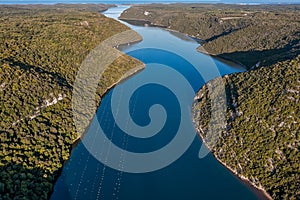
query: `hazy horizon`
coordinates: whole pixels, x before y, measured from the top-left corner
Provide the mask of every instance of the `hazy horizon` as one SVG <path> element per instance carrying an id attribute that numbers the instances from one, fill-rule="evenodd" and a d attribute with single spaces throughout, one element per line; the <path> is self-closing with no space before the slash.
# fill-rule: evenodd
<path id="1" fill-rule="evenodd" d="M 150 0 L 43 0 L 39 1 L 35 0 L 0 0 L 0 4 L 45 4 L 66 3 L 117 3 L 115 4 L 122 3 L 153 3 L 157 2 L 164 3 L 213 3 L 226 3 L 243 4 L 241 3 L 250 4 L 283 4 L 300 3 L 300 0 L 154 0 L 156 1 Z"/>

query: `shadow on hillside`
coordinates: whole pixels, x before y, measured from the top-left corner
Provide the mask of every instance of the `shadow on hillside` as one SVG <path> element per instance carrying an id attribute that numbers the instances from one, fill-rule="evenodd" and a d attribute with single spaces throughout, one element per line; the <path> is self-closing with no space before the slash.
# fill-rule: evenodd
<path id="1" fill-rule="evenodd" d="M 58 73 L 54 72 L 50 72 L 46 70 L 39 67 L 38 67 L 31 65 L 23 63 L 19 61 L 16 61 L 12 59 L 4 59 L 4 61 L 9 63 L 11 67 L 19 67 L 23 70 L 28 71 L 33 70 L 38 73 L 41 74 L 45 74 L 50 75 L 59 86 L 61 86 L 69 88 L 69 89 L 72 88 L 72 87 L 65 78 L 64 78 Z"/>
<path id="2" fill-rule="evenodd" d="M 296 56 L 300 54 L 300 47 L 299 40 L 294 40 L 289 44 L 282 48 L 278 49 L 263 50 L 261 51 L 257 50 L 251 51 L 241 51 L 230 53 L 218 54 L 217 56 L 223 57 L 223 58 L 232 60 L 237 61 L 241 63 L 247 67 L 249 69 L 253 66 L 254 66 L 259 62 L 260 62 L 260 66 L 269 66 L 281 61 L 292 59 L 296 57 Z"/>
<path id="3" fill-rule="evenodd" d="M 241 28 L 230 29 L 227 31 L 222 32 L 221 34 L 215 35 L 203 41 L 206 42 L 210 42 L 219 38 L 230 34 L 237 31 L 242 29 L 247 27 L 239 27 Z"/>
<path id="4" fill-rule="evenodd" d="M 52 193 L 54 184 L 59 174 L 59 170 L 53 173 L 47 172 L 42 169 L 38 167 L 32 169 L 28 169 L 20 164 L 9 163 L 0 167 L 0 199 L 23 199 L 23 198 L 36 200 L 45 199 L 49 199 Z"/>
<path id="5" fill-rule="evenodd" d="M 152 23 L 151 21 L 140 19 L 141 20 L 135 19 L 130 19 L 122 18 L 118 18 L 121 20 L 128 23 L 129 24 L 136 26 L 141 26 L 156 27 L 167 28 L 167 26 L 165 26 L 153 24 Z"/>

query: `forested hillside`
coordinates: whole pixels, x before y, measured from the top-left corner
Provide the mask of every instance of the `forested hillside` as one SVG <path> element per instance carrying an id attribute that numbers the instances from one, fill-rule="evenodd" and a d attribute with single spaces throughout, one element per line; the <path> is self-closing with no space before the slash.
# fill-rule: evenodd
<path id="1" fill-rule="evenodd" d="M 299 41 L 300 37 L 300 5 L 239 5 L 217 4 L 171 4 L 169 5 L 155 4 L 149 5 L 140 5 L 131 7 L 121 15 L 121 19 L 125 20 L 142 20 L 150 25 L 156 25 L 179 31 L 188 34 L 201 40 L 202 45 L 207 53 L 224 57 L 236 61 L 240 62 L 249 68 L 259 63 L 263 66 L 268 66 L 280 61 L 293 58 L 299 54 L 300 45 Z"/>
<path id="2" fill-rule="evenodd" d="M 223 80 L 226 90 L 227 102 L 226 125 L 223 130 L 219 130 L 214 137 L 208 137 L 211 141 L 205 141 L 212 150 L 215 156 L 238 175 L 247 179 L 258 187 L 263 188 L 275 199 L 297 200 L 300 196 L 300 137 L 299 133 L 300 121 L 300 104 L 299 100 L 300 86 L 300 55 L 291 61 L 280 62 L 269 67 L 265 67 L 247 72 L 225 76 Z M 201 136 L 205 138 L 208 130 L 208 126 L 211 113 L 211 96 L 218 96 L 217 91 L 208 91 L 208 84 L 214 84 L 216 81 L 211 81 L 202 88 L 199 92 L 193 107 L 193 112 L 195 124 Z M 210 143 L 216 139 L 218 143 Z"/>
<path id="3" fill-rule="evenodd" d="M 216 135 L 209 135 L 208 124 L 211 118 L 212 106 L 211 96 L 216 98 L 217 106 L 222 106 L 216 85 L 221 83 L 218 79 L 211 81 L 203 87 L 197 96 L 193 109 L 193 115 L 196 127 L 202 138 L 206 138 L 206 143 L 212 150 L 216 158 L 241 177 L 247 179 L 257 187 L 265 190 L 275 199 L 281 200 L 300 199 L 300 142 L 299 127 L 300 105 L 299 101 L 300 85 L 300 20 L 300 5 L 236 5 L 216 4 L 212 5 L 198 4 L 171 4 L 167 5 L 153 4 L 133 6 L 121 15 L 121 19 L 132 22 L 136 20 L 145 24 L 173 29 L 190 35 L 199 39 L 205 50 L 210 54 L 224 57 L 243 64 L 252 70 L 242 73 L 225 76 L 222 80 L 226 87 L 227 103 L 226 124 L 221 131 L 216 124 L 210 127 Z M 210 94 L 208 88 L 212 86 L 213 90 Z M 217 123 L 218 119 L 213 119 L 212 123 Z"/>
<path id="4" fill-rule="evenodd" d="M 110 6 L 106 5 L 69 5 L 4 6 L 0 7 L 0 134 L 1 141 L 0 150 L 0 199 L 48 199 L 55 181 L 64 162 L 69 158 L 72 144 L 78 136 L 74 125 L 71 101 L 73 85 L 77 71 L 88 53 L 102 41 L 120 32 L 127 30 L 127 27 L 111 19 L 105 17 L 99 13 Z M 142 63 L 127 56 L 120 57 L 105 71 L 96 94 L 96 105 L 99 105 L 101 97 L 108 87 L 120 79 L 122 74 Z"/>

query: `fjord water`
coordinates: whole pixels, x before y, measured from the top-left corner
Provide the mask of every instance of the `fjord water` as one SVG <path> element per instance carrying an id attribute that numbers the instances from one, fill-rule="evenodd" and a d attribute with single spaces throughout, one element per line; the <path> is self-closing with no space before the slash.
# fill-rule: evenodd
<path id="1" fill-rule="evenodd" d="M 99 162 L 86 148 L 81 141 L 72 152 L 71 157 L 64 167 L 55 187 L 51 199 L 106 199 L 135 200 L 172 199 L 176 200 L 189 199 L 212 199 L 248 200 L 257 199 L 256 195 L 235 176 L 223 166 L 210 154 L 200 160 L 198 155 L 202 142 L 196 135 L 193 142 L 180 158 L 167 167 L 156 171 L 145 173 L 129 173 L 113 169 Z M 130 87 L 143 79 L 161 76 L 172 81 L 173 77 L 165 73 L 164 68 L 171 68 L 181 74 L 189 83 L 195 94 L 207 80 L 220 75 L 243 71 L 240 67 L 227 65 L 216 60 L 212 60 L 216 65 L 220 74 L 212 73 L 213 69 L 212 62 L 207 62 L 207 56 L 196 51 L 197 43 L 185 35 L 174 32 L 170 32 L 156 27 L 137 27 L 125 23 L 140 34 L 144 38 L 141 42 L 127 47 L 122 51 L 146 63 L 146 68 L 141 72 L 128 79 L 107 94 L 103 99 L 95 117 L 108 138 L 115 144 L 125 150 L 140 153 L 153 151 L 162 148 L 172 140 L 180 122 L 181 113 L 178 108 L 181 104 L 186 105 L 190 111 L 193 97 L 189 95 L 185 102 L 178 102 L 175 95 L 168 88 L 155 84 L 144 85 L 134 92 L 130 101 L 129 109 L 132 119 L 141 126 L 145 126 L 151 122 L 148 112 L 151 105 L 158 104 L 162 105 L 167 113 L 167 121 L 161 131 L 155 136 L 144 139 L 132 137 L 123 132 L 115 122 L 111 107 L 113 91 L 122 87 L 121 91 L 126 92 L 126 87 Z M 127 6 L 119 6 L 103 13 L 107 16 L 117 19 L 120 13 L 125 10 Z M 110 153 L 109 149 L 103 149 L 100 141 L 93 141 L 99 152 L 105 153 L 109 159 Z M 90 128 L 84 138 L 89 138 L 89 135 L 98 134 Z M 126 162 L 126 158 L 120 158 L 120 169 Z M 191 122 L 189 129 L 196 133 Z M 205 78 L 199 75 L 197 70 L 204 74 Z M 192 114 L 182 117 L 190 119 Z M 196 63 L 193 67 L 189 62 Z M 123 121 L 129 121 L 125 117 Z"/>

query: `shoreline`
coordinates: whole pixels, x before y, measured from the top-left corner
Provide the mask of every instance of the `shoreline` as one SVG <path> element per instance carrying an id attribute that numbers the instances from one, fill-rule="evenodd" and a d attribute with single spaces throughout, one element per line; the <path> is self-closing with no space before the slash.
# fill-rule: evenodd
<path id="1" fill-rule="evenodd" d="M 157 27 L 167 29 L 167 27 L 162 25 L 157 24 L 153 24 L 151 21 L 142 19 L 138 20 L 138 19 L 131 18 L 127 18 L 119 17 L 118 19 L 127 23 L 131 25 L 144 27 L 146 26 L 153 27 Z"/>
<path id="2" fill-rule="evenodd" d="M 247 71 L 249 68 L 240 62 L 230 58 L 219 55 L 209 53 L 206 51 L 200 50 L 203 49 L 205 50 L 202 45 L 205 41 L 201 39 L 194 36 L 190 35 L 186 33 L 183 33 L 179 31 L 164 27 L 156 26 L 154 24 L 154 27 L 159 27 L 164 29 L 170 32 L 173 32 L 183 34 L 195 41 L 200 45 L 195 49 L 198 51 L 198 52 L 204 54 L 222 62 L 227 64 L 228 62 L 228 65 L 236 67 L 236 66 L 241 67 Z"/>
<path id="3" fill-rule="evenodd" d="M 106 89 L 102 95 L 101 94 L 101 99 L 110 92 L 113 88 L 119 84 L 120 84 L 128 79 L 142 71 L 145 67 L 145 64 L 141 65 L 140 65 L 128 71 L 124 74 L 123 75 L 119 80 L 113 83 L 113 84 L 106 88 Z M 71 154 L 72 152 L 80 142 L 81 141 L 81 137 L 83 137 L 86 133 L 89 126 L 88 127 L 87 125 L 86 130 L 83 134 L 78 136 L 72 143 L 72 147 Z M 99 104 L 97 107 L 97 110 L 100 106 L 101 104 L 101 100 Z M 66 163 L 69 159 L 65 161 Z M 91 121 L 90 122 L 91 124 Z"/>
<path id="4" fill-rule="evenodd" d="M 108 93 L 109 93 L 111 89 L 112 89 L 117 85 L 121 83 L 131 77 L 143 70 L 145 68 L 145 64 L 140 61 L 141 63 L 141 65 L 139 65 L 131 69 L 130 69 L 123 74 L 121 76 L 119 79 L 106 88 L 102 95 L 101 93 L 100 96 L 100 101 L 98 105 L 97 104 L 97 109 L 100 107 L 102 98 Z M 137 33 L 140 37 L 139 39 L 129 42 L 121 43 L 110 47 L 116 49 L 123 54 L 128 55 L 123 52 L 120 50 L 124 47 L 127 47 L 140 42 L 144 39 Z M 77 145 L 80 141 L 82 136 L 85 135 L 86 131 L 81 135 L 78 135 L 77 138 L 72 141 L 72 145 L 71 152 L 71 154 L 73 150 Z M 65 162 L 69 160 L 69 159 L 65 161 Z M 106 17 L 108 16 L 103 15 Z M 134 59 L 136 58 L 131 57 Z M 88 124 L 87 129 L 89 126 Z M 128 29 L 131 30 L 133 29 Z M 114 5 L 113 7 L 115 7 Z M 91 121 L 90 122 L 91 124 Z"/>
<path id="5" fill-rule="evenodd" d="M 226 57 L 219 55 L 214 54 L 206 52 L 206 51 L 201 50 L 202 47 L 204 49 L 202 46 L 200 46 L 197 48 L 197 51 L 204 54 L 212 57 L 223 62 L 226 61 L 228 61 L 234 64 L 243 68 L 247 71 L 251 69 L 240 62 L 236 60 L 232 59 L 228 57 Z M 199 47 L 201 47 L 200 49 Z"/>
<path id="6" fill-rule="evenodd" d="M 200 49 L 203 48 L 202 45 L 205 41 L 201 39 L 191 35 L 172 29 L 168 28 L 168 27 L 156 24 L 154 24 L 150 21 L 142 19 L 141 20 L 135 19 L 126 18 L 120 17 L 119 20 L 124 21 L 132 25 L 139 26 L 145 26 L 147 23 L 149 27 L 156 27 L 161 28 L 167 31 L 177 33 L 183 34 L 195 41 L 199 44 L 199 48 L 198 46 L 196 49 L 198 52 L 206 55 L 216 59 L 222 62 L 226 62 L 227 61 L 237 66 L 241 67 L 247 71 L 251 69 L 240 62 L 227 57 L 226 57 L 219 55 L 209 53 Z"/>
<path id="7" fill-rule="evenodd" d="M 247 178 L 240 175 L 234 170 L 231 168 L 225 163 L 218 158 L 212 153 L 212 154 L 217 161 L 222 165 L 231 173 L 235 176 L 254 193 L 259 199 L 264 200 L 272 200 L 271 196 L 267 193 L 265 189 L 257 186 L 253 183 Z M 246 66 L 239 62 L 231 59 L 229 58 L 225 58 L 221 56 L 210 54 L 206 52 L 200 50 L 201 46 L 201 39 L 194 37 L 188 34 L 182 33 L 176 30 L 170 29 L 166 27 L 153 24 L 150 22 L 152 24 L 149 26 L 155 27 L 162 28 L 166 30 L 166 31 L 175 32 L 183 34 L 199 43 L 200 46 L 195 49 L 199 52 L 212 57 L 223 62 L 228 61 L 232 63 L 237 66 L 241 67 L 247 71 L 249 70 Z M 124 18 L 120 18 L 118 19 L 126 22 L 129 23 L 129 21 L 140 21 L 137 23 L 149 22 L 149 21 L 145 20 L 131 20 Z M 200 132 L 198 129 L 196 129 L 199 136 L 202 141 L 211 152 L 212 152 L 205 141 Z"/>
<path id="8" fill-rule="evenodd" d="M 208 148 L 210 152 L 216 160 L 228 170 L 231 174 L 235 176 L 245 185 L 261 200 L 273 200 L 273 199 L 267 191 L 262 187 L 257 186 L 246 177 L 237 173 L 236 170 L 233 169 L 224 162 L 218 158 L 217 157 L 213 152 L 214 152 L 208 145 L 205 140 L 201 133 L 202 131 L 194 124 L 197 134 L 200 138 L 204 145 Z"/>
<path id="9" fill-rule="evenodd" d="M 121 78 L 115 82 L 105 89 L 105 91 L 101 95 L 101 99 L 99 103 L 99 105 L 97 105 L 97 109 L 100 107 L 102 98 L 108 93 L 117 85 L 121 83 L 131 77 L 140 72 L 145 68 L 145 64 L 144 63 L 142 64 L 137 66 L 129 70 L 124 74 L 123 74 Z M 71 146 L 70 155 L 68 159 L 64 161 L 61 168 L 59 169 L 57 178 L 56 179 L 54 182 L 54 186 L 55 186 L 59 178 L 61 177 L 63 169 L 67 162 L 70 160 L 72 153 L 77 146 L 81 141 L 81 138 L 86 134 L 92 120 L 91 120 L 82 135 L 78 135 L 72 142 Z M 142 39 L 140 39 L 140 40 L 122 44 L 117 45 L 119 46 L 119 47 L 123 45 L 129 46 L 142 41 Z M 54 188 L 53 186 L 50 197 L 53 193 Z M 112 46 L 111 48 L 116 48 Z M 120 51 L 118 47 L 117 49 Z"/>
<path id="10" fill-rule="evenodd" d="M 221 160 L 215 156 L 213 152 L 208 146 L 201 134 L 199 129 L 197 127 L 196 129 L 199 136 L 202 141 L 211 152 L 215 159 L 222 165 L 231 173 L 240 180 L 241 180 L 242 184 L 246 185 L 259 199 L 266 200 L 272 200 L 271 196 L 268 194 L 264 188 L 257 186 L 253 183 L 246 177 L 240 175 L 234 170 Z M 132 19 L 120 18 L 118 19 L 133 25 L 138 26 L 142 26 L 143 22 L 145 27 L 146 23 L 148 26 L 162 28 L 168 31 L 177 32 L 185 35 L 199 43 L 200 45 L 196 50 L 200 53 L 202 53 L 224 62 L 224 61 L 228 61 L 238 66 L 248 70 L 246 66 L 237 61 L 235 61 L 229 58 L 224 58 L 224 57 L 208 53 L 200 50 L 202 40 L 198 38 L 192 36 L 188 34 L 182 33 L 176 30 L 170 29 L 164 26 L 153 24 L 149 21 L 145 20 L 140 20 Z M 102 98 L 112 89 L 117 85 L 128 79 L 138 73 L 145 68 L 145 63 L 144 65 L 138 66 L 132 69 L 127 72 L 117 81 L 107 88 L 101 96 Z M 73 141 L 71 153 L 81 141 L 81 137 L 85 135 L 89 127 L 88 125 L 84 134 L 79 136 Z M 141 39 L 140 41 L 130 42 L 132 43 L 119 44 L 117 48 L 119 50 L 126 46 L 130 46 L 143 40 Z M 101 100 L 98 106 L 100 106 Z M 68 159 L 64 164 L 69 160 Z"/>
<path id="11" fill-rule="evenodd" d="M 121 83 L 131 77 L 140 72 L 145 68 L 145 64 L 140 61 L 143 64 L 137 66 L 133 68 L 128 70 L 126 73 L 122 74 L 120 78 L 109 86 L 105 90 L 100 96 L 101 98 L 99 104 L 97 105 L 97 109 L 100 107 L 103 97 L 108 93 L 117 85 Z M 70 149 L 70 155 L 68 159 L 64 161 L 61 168 L 59 169 L 57 178 L 56 179 L 54 182 L 54 186 L 56 185 L 56 183 L 61 176 L 62 174 L 63 169 L 67 162 L 70 160 L 72 153 L 77 146 L 81 141 L 81 138 L 86 134 L 92 120 L 93 119 L 91 119 L 83 134 L 82 135 L 78 135 L 72 142 Z M 120 49 L 125 46 L 129 46 L 140 42 L 144 39 L 141 36 L 140 39 L 135 41 L 118 44 L 117 46 L 111 46 L 111 48 L 115 48 L 119 51 L 124 54 Z M 53 193 L 54 187 L 53 188 L 51 192 L 51 196 Z"/>

